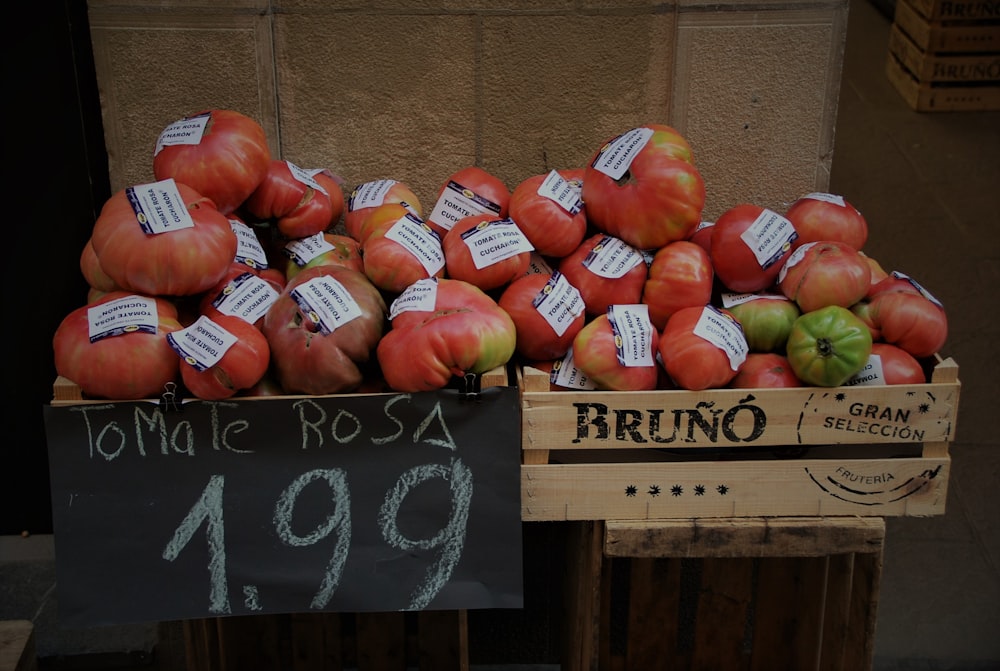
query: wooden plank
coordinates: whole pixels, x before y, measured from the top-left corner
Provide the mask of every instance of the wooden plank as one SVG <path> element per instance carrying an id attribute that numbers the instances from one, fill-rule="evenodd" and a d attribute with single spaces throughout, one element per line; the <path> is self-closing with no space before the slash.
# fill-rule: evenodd
<path id="1" fill-rule="evenodd" d="M 603 538 L 603 523 L 598 521 L 587 521 L 570 525 L 568 533 L 568 555 L 570 562 L 566 572 L 566 615 L 563 646 L 562 667 L 565 671 L 596 671 L 600 668 L 601 632 L 600 622 L 603 584 L 602 578 L 603 568 L 602 542 Z"/>
<path id="2" fill-rule="evenodd" d="M 1000 20 L 1000 0 L 909 0 L 911 5 L 925 18 L 934 21 L 965 21 L 988 20 Z"/>
<path id="3" fill-rule="evenodd" d="M 421 611 L 417 613 L 418 655 L 418 668 L 422 671 L 469 671 L 468 652 L 468 637 L 467 610 L 449 610 L 447 611 Z"/>
<path id="4" fill-rule="evenodd" d="M 279 649 L 280 631 L 280 620 L 278 616 L 268 615 L 255 616 L 225 617 L 217 618 L 216 623 L 219 645 L 219 671 L 238 671 L 242 669 L 253 668 L 262 671 L 281 671 L 286 668 Z"/>
<path id="5" fill-rule="evenodd" d="M 825 607 L 825 582 L 827 557 L 785 558 L 773 557 L 761 561 L 759 566 L 751 650 L 751 670 L 756 671 L 772 671 L 776 669 L 792 669 L 801 670 L 816 669 L 822 640 L 822 614 Z"/>
<path id="6" fill-rule="evenodd" d="M 797 459 L 737 462 L 623 463 L 522 465 L 521 506 L 524 521 L 678 519 L 709 517 L 800 516 L 923 516 L 944 514 L 950 458 L 935 459 L 911 458 L 889 459 Z"/>
<path id="7" fill-rule="evenodd" d="M 406 637 L 405 614 L 396 612 L 381 612 L 377 613 L 355 613 L 357 633 L 357 653 L 358 667 L 370 671 L 405 671 L 407 666 L 406 651 Z"/>
<path id="8" fill-rule="evenodd" d="M 850 621 L 853 580 L 853 570 L 855 554 L 849 553 L 830 555 L 828 565 L 825 610 L 823 616 L 822 642 L 818 667 L 820 671 L 851 671 L 850 667 L 844 667 L 844 658 L 848 651 L 848 634 Z"/>
<path id="9" fill-rule="evenodd" d="M 677 643 L 678 614 L 680 599 L 680 567 L 679 562 L 655 558 L 632 560 L 629 564 L 629 583 L 625 669 L 666 669 L 665 662 L 678 656 Z"/>
<path id="10" fill-rule="evenodd" d="M 642 522 L 616 520 L 605 523 L 605 555 L 611 557 L 756 557 L 821 556 L 840 553 L 880 551 L 885 535 L 885 523 L 882 518 L 838 517 L 812 518 L 795 518 L 695 519 L 691 520 L 654 520 Z"/>
<path id="11" fill-rule="evenodd" d="M 698 600 L 691 668 L 705 671 L 723 669 L 736 671 L 746 668 L 749 660 L 744 650 L 746 627 L 748 621 L 753 592 L 754 559 L 745 558 L 710 558 L 701 560 L 701 578 Z"/>
<path id="12" fill-rule="evenodd" d="M 856 554 L 854 559 L 849 624 L 844 654 L 843 669 L 871 669 L 873 664 L 876 622 L 879 599 L 883 559 L 883 550 L 881 546 L 877 552 Z"/>
<path id="13" fill-rule="evenodd" d="M 186 660 L 188 667 L 202 671 L 221 671 L 219 635 L 216 618 L 203 618 L 184 621 L 184 629 Z"/>
<path id="14" fill-rule="evenodd" d="M 711 447 L 737 447 L 893 443 L 919 443 L 927 441 L 950 441 L 955 427 L 960 383 L 955 381 L 908 385 L 843 387 L 831 388 L 807 387 L 784 389 L 750 390 L 713 389 L 696 392 L 684 391 L 612 392 L 522 391 L 523 449 L 575 450 L 652 448 L 678 450 Z M 533 388 L 532 377 L 546 373 L 526 366 L 523 371 L 525 383 Z"/>

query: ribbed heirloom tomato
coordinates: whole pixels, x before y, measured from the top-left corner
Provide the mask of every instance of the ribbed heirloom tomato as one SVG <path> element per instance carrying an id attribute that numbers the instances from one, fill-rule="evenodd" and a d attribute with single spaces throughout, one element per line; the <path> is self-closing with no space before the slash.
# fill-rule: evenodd
<path id="1" fill-rule="evenodd" d="M 684 389 L 695 391 L 726 386 L 733 379 L 745 362 L 749 349 L 740 325 L 728 311 L 711 306 L 682 308 L 667 320 L 659 341 L 659 354 L 664 368 L 675 384 Z"/>
<path id="2" fill-rule="evenodd" d="M 872 347 L 871 335 L 867 326 L 848 309 L 833 305 L 803 314 L 794 322 L 787 341 L 786 352 L 790 364 L 796 375 L 807 384 L 816 386 L 829 387 L 841 386 L 862 369 L 868 360 Z"/>
<path id="3" fill-rule="evenodd" d="M 169 334 L 168 340 L 181 359 L 180 374 L 185 386 L 195 397 L 205 400 L 219 400 L 231 397 L 240 391 L 251 388 L 259 382 L 267 371 L 270 359 L 270 352 L 267 340 L 261 331 L 251 323 L 239 317 L 217 313 L 212 317 L 204 316 L 185 329 Z"/>
<path id="4" fill-rule="evenodd" d="M 561 258 L 572 252 L 584 239 L 587 229 L 586 211 L 581 198 L 584 169 L 572 169 L 531 176 L 516 186 L 509 201 L 509 214 L 532 244 L 537 252 L 543 256 Z"/>
<path id="5" fill-rule="evenodd" d="M 592 157 L 585 171 L 582 195 L 587 211 L 588 221 L 599 230 L 621 239 L 640 250 L 657 249 L 671 242 L 688 238 L 699 224 L 705 201 L 705 187 L 703 179 L 694 164 L 690 144 L 677 130 L 663 124 L 649 124 L 632 129 L 607 141 Z"/>
<path id="6" fill-rule="evenodd" d="M 641 302 L 649 306 L 650 320 L 656 328 L 662 330 L 670 316 L 681 308 L 706 305 L 710 302 L 713 286 L 714 274 L 708 253 L 696 243 L 680 240 L 668 244 L 656 251 L 649 266 L 642 294 Z"/>

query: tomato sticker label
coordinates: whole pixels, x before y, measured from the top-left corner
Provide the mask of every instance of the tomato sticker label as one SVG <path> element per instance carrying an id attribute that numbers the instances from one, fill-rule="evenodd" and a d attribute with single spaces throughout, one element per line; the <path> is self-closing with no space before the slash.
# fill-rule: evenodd
<path id="1" fill-rule="evenodd" d="M 385 233 L 385 238 L 395 241 L 416 257 L 429 275 L 434 275 L 444 267 L 445 259 L 439 235 L 415 215 L 409 213 L 396 221 Z"/>
<path id="2" fill-rule="evenodd" d="M 810 242 L 802 245 L 795 249 L 783 264 L 779 272 L 777 279 L 779 283 L 783 281 L 788 271 L 803 260 L 809 249 L 815 246 L 819 242 Z"/>
<path id="3" fill-rule="evenodd" d="M 579 290 L 575 287 L 559 272 L 555 271 L 551 275 L 546 284 L 533 300 L 532 305 L 558 336 L 562 336 L 576 318 L 584 312 L 585 306 Z"/>
<path id="4" fill-rule="evenodd" d="M 294 300 L 304 315 L 316 324 L 320 333 L 327 335 L 356 318 L 362 316 L 362 310 L 347 289 L 339 282 L 327 274 L 306 281 L 292 289 L 289 295 Z"/>
<path id="5" fill-rule="evenodd" d="M 556 170 L 551 170 L 537 190 L 537 194 L 554 202 L 571 215 L 576 215 L 581 211 L 583 204 L 581 197 L 582 189 L 582 183 L 575 180 L 569 181 L 563 178 Z"/>
<path id="6" fill-rule="evenodd" d="M 634 157 L 644 148 L 654 133 L 653 129 L 642 127 L 627 132 L 608 142 L 598 153 L 591 166 L 615 180 L 620 179 L 628 170 Z"/>
<path id="7" fill-rule="evenodd" d="M 537 274 L 550 275 L 553 273 L 553 269 L 549 263 L 539 254 L 535 251 L 532 251 L 529 258 L 529 263 L 525 275 Z"/>
<path id="8" fill-rule="evenodd" d="M 643 257 L 637 250 L 618 238 L 610 236 L 602 236 L 582 262 L 585 267 L 598 276 L 613 279 L 621 277 L 644 261 Z"/>
<path id="9" fill-rule="evenodd" d="M 381 179 L 364 183 L 356 187 L 351 193 L 348 199 L 348 211 L 352 211 L 374 207 L 384 204 L 386 196 L 391 188 L 398 183 L 397 180 L 387 179 Z"/>
<path id="10" fill-rule="evenodd" d="M 810 199 L 829 203 L 837 205 L 841 207 L 846 207 L 847 205 L 845 200 L 842 196 L 829 193 L 819 192 L 812 193 L 809 193 L 802 197 L 804 199 Z"/>
<path id="11" fill-rule="evenodd" d="M 564 388 L 583 391 L 595 390 L 597 385 L 575 365 L 573 351 L 571 347 L 562 359 L 555 361 L 549 375 L 550 383 Z"/>
<path id="12" fill-rule="evenodd" d="M 203 315 L 189 327 L 167 334 L 167 342 L 181 358 L 186 363 L 199 371 L 203 371 L 213 366 L 220 361 L 228 350 L 238 341 L 237 337 L 209 318 Z"/>
<path id="13" fill-rule="evenodd" d="M 89 340 L 93 343 L 105 338 L 133 332 L 141 332 L 154 334 L 158 332 L 158 312 L 156 302 L 153 298 L 132 295 L 90 307 L 87 311 L 88 320 Z"/>
<path id="14" fill-rule="evenodd" d="M 264 270 L 268 268 L 268 263 L 266 253 L 254 229 L 238 219 L 229 219 L 230 225 L 237 239 L 237 250 L 234 261 L 255 269 Z"/>
<path id="15" fill-rule="evenodd" d="M 713 344 L 726 353 L 729 359 L 731 369 L 737 371 L 746 359 L 749 349 L 747 341 L 742 328 L 735 319 L 712 306 L 706 306 L 693 330 L 694 334 Z"/>
<path id="16" fill-rule="evenodd" d="M 212 306 L 222 313 L 240 318 L 252 324 L 262 318 L 278 299 L 279 295 L 272 285 L 257 275 L 248 272 L 243 273 L 229 281 L 226 285 L 211 302 Z"/>
<path id="17" fill-rule="evenodd" d="M 431 312 L 435 311 L 438 283 L 437 278 L 425 278 L 415 282 L 408 287 L 391 303 L 389 316 L 390 320 L 402 313 L 408 311 Z"/>
<path id="18" fill-rule="evenodd" d="M 453 228 L 456 222 L 464 217 L 483 214 L 492 214 L 499 217 L 501 210 L 500 205 L 453 181 L 449 181 L 439 197 L 427 221 L 446 230 Z"/>
<path id="19" fill-rule="evenodd" d="M 194 222 L 180 194 L 176 182 L 171 178 L 162 181 L 133 186 L 125 189 L 125 194 L 134 212 L 137 222 L 145 233 L 149 235 L 159 234 L 194 227 Z"/>
<path id="20" fill-rule="evenodd" d="M 328 196 L 329 194 L 322 185 L 321 185 L 314 179 L 314 175 L 321 173 L 324 169 L 313 169 L 309 170 L 303 169 L 289 161 L 285 161 L 293 178 L 297 181 Z"/>
<path id="21" fill-rule="evenodd" d="M 744 243 L 750 248 L 761 268 L 766 269 L 778 262 L 789 249 L 798 236 L 791 221 L 772 210 L 764 209 L 754 222 L 740 236 Z"/>
<path id="22" fill-rule="evenodd" d="M 917 281 L 905 274 L 897 271 L 891 271 L 890 276 L 897 279 L 902 279 L 910 283 L 919 293 L 932 302 L 943 309 L 943 304 L 931 294 L 921 285 Z"/>
<path id="23" fill-rule="evenodd" d="M 722 307 L 729 308 L 760 299 L 791 300 L 783 294 L 769 292 L 747 293 L 722 292 L 721 297 Z"/>
<path id="24" fill-rule="evenodd" d="M 648 306 L 644 304 L 610 305 L 606 313 L 614 336 L 617 352 L 617 357 L 620 364 L 627 367 L 642 367 L 655 365 L 652 348 L 652 342 L 654 329 L 649 318 Z"/>
<path id="25" fill-rule="evenodd" d="M 201 141 L 208 123 L 211 117 L 211 112 L 206 112 L 201 114 L 181 119 L 170 124 L 162 131 L 158 138 L 154 151 L 154 157 L 166 146 L 181 145 L 198 145 Z"/>
<path id="26" fill-rule="evenodd" d="M 463 232 L 461 238 L 469 250 L 474 264 L 477 269 L 482 269 L 522 253 L 532 252 L 535 248 L 511 218 L 483 221 L 473 228 Z"/>
<path id="27" fill-rule="evenodd" d="M 319 256 L 334 249 L 333 245 L 327 241 L 323 233 L 320 232 L 304 238 L 289 241 L 283 248 L 283 253 L 296 263 L 299 267 L 303 267 Z"/>
<path id="28" fill-rule="evenodd" d="M 865 366 L 856 374 L 844 383 L 844 386 L 877 386 L 886 384 L 881 356 L 877 354 L 871 354 Z"/>

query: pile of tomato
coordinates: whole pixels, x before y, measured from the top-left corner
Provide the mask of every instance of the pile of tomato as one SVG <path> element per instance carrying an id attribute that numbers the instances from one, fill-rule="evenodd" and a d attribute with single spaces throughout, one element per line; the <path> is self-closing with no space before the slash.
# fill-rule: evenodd
<path id="1" fill-rule="evenodd" d="M 948 324 L 942 304 L 910 276 L 885 270 L 862 251 L 869 233 L 865 217 L 839 194 L 807 193 L 781 212 L 750 203 L 736 204 L 712 222 L 702 221 L 706 190 L 687 141 L 672 127 L 655 124 L 634 128 L 607 140 L 581 165 L 527 177 L 512 189 L 483 168 L 465 165 L 443 180 L 430 210 L 406 184 L 385 176 L 349 187 L 326 168 L 309 169 L 272 157 L 262 126 L 239 112 L 215 109 L 182 118 L 163 130 L 152 155 L 153 182 L 127 187 L 107 200 L 81 253 L 81 270 L 91 289 L 88 302 L 65 317 L 53 337 L 56 370 L 93 398 L 134 399 L 157 396 L 171 383 L 204 400 L 246 395 L 434 390 L 514 361 L 549 371 L 552 390 L 633 390 L 925 383 L 924 362 L 944 345 Z"/>

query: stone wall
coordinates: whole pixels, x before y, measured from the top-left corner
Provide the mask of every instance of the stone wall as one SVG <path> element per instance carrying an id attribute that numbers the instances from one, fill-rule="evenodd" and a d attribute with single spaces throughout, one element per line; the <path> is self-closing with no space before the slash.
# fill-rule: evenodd
<path id="1" fill-rule="evenodd" d="M 208 108 L 233 108 L 262 122 L 275 155 L 305 168 L 326 168 L 343 178 L 346 188 L 381 177 L 408 183 L 426 208 L 434 204 L 439 186 L 455 171 L 473 163 L 502 178 L 511 190 L 524 178 L 556 168 L 582 167 L 606 139 L 644 123 L 667 123 L 687 137 L 709 192 L 703 219 L 713 219 L 734 204 L 749 202 L 779 210 L 804 193 L 828 188 L 847 15 L 847 0 L 820 1 L 590 0 L 379 0 L 88 0 L 89 16 L 113 191 L 152 179 L 152 152 L 161 129 L 183 116 Z"/>

